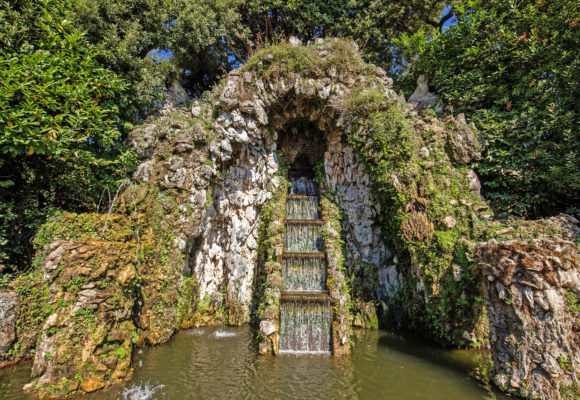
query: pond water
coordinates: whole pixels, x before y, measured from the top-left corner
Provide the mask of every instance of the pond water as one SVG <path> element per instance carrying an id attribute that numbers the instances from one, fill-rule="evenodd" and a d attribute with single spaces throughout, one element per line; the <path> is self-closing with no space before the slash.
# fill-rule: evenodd
<path id="1" fill-rule="evenodd" d="M 135 370 L 133 378 L 123 386 L 118 386 L 91 395 L 79 397 L 87 400 L 138 399 L 344 399 L 443 399 L 447 400 L 490 399 L 505 399 L 506 397 L 484 386 L 473 377 L 487 357 L 483 354 L 473 351 L 443 349 L 411 339 L 404 339 L 385 332 L 369 331 L 355 331 L 352 357 L 306 356 L 282 355 L 277 357 L 259 356 L 256 350 L 255 331 L 247 327 L 237 328 L 206 328 L 183 331 L 175 335 L 168 344 L 137 350 L 133 360 Z M 35 398 L 22 392 L 21 387 L 29 381 L 31 362 L 0 370 L 0 399 L 16 400 Z"/>

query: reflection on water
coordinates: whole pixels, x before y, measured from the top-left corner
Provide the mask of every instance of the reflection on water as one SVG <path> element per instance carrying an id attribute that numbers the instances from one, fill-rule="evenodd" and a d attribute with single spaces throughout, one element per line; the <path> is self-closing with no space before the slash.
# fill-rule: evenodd
<path id="1" fill-rule="evenodd" d="M 79 398 L 90 400 L 128 399 L 133 400 L 160 399 L 372 399 L 443 399 L 447 400 L 488 399 L 504 399 L 503 395 L 493 393 L 479 384 L 471 375 L 477 366 L 477 353 L 467 351 L 447 350 L 432 346 L 426 346 L 412 340 L 404 340 L 383 332 L 356 332 L 352 357 L 304 356 L 281 355 L 277 357 L 259 356 L 254 343 L 255 332 L 247 327 L 237 328 L 203 328 L 180 332 L 169 343 L 135 352 L 133 365 L 135 369 L 133 379 L 122 386 Z M 21 387 L 29 381 L 31 362 L 0 370 L 0 399 L 34 399 L 21 391 Z"/>

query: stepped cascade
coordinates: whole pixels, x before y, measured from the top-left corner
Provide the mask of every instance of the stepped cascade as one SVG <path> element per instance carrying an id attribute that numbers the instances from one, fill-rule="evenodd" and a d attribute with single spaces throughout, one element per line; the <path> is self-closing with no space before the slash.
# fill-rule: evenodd
<path id="1" fill-rule="evenodd" d="M 317 185 L 305 176 L 290 179 L 291 183 L 287 197 L 284 248 L 281 258 L 283 283 L 280 308 L 280 332 L 279 353 L 290 353 L 327 354 L 332 352 L 331 324 L 332 318 L 332 302 L 327 290 L 326 281 L 327 276 L 326 265 L 326 257 L 321 232 L 322 222 L 318 208 L 319 199 Z"/>

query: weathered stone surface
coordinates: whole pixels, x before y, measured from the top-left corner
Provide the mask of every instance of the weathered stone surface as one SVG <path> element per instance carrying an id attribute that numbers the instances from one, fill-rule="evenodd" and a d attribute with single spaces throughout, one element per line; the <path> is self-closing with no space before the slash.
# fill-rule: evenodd
<path id="1" fill-rule="evenodd" d="M 7 291 L 0 291 L 0 360 L 2 360 L 3 356 L 10 348 L 16 337 L 16 329 L 15 325 L 19 314 L 19 301 L 18 296 L 15 292 Z"/>
<path id="2" fill-rule="evenodd" d="M 573 242 L 544 238 L 529 242 L 509 241 L 498 243 L 494 241 L 480 244 L 477 249 L 477 259 L 482 270 L 484 289 L 488 303 L 490 323 L 490 340 L 493 362 L 493 375 L 495 383 L 509 392 L 536 399 L 563 399 L 562 393 L 567 392 L 574 398 L 579 394 L 572 394 L 578 387 L 578 378 L 580 371 L 580 317 L 578 299 L 580 295 L 580 265 L 577 249 Z"/>
<path id="3" fill-rule="evenodd" d="M 274 322 L 267 320 L 262 320 L 260 323 L 260 333 L 265 337 L 269 336 L 273 333 L 277 331 L 277 329 L 274 323 Z"/>
<path id="4" fill-rule="evenodd" d="M 446 117 L 445 122 L 448 126 L 452 127 L 452 129 L 447 130 L 448 144 L 448 153 L 453 161 L 460 165 L 465 165 L 471 162 L 471 161 L 480 159 L 480 150 L 477 138 L 474 132 L 475 128 L 467 125 L 465 118 L 463 114 L 460 114 L 456 117 L 450 116 Z"/>
<path id="5" fill-rule="evenodd" d="M 93 242 L 79 243 L 63 241 L 56 241 L 51 244 L 52 251 L 43 264 L 45 282 L 50 288 L 45 307 L 52 306 L 54 310 L 45 321 L 39 337 L 31 373 L 35 379 L 31 387 L 46 395 L 60 395 L 78 390 L 91 392 L 123 380 L 131 374 L 130 360 L 132 348 L 132 333 L 135 329 L 132 319 L 133 298 L 127 295 L 123 289 L 132 270 L 135 254 L 125 243 Z M 109 357 L 108 366 L 101 363 L 102 355 L 115 356 L 114 360 Z"/>
<path id="6" fill-rule="evenodd" d="M 442 225 L 447 229 L 452 229 L 456 226 L 457 222 L 455 218 L 452 216 L 446 216 L 442 221 Z"/>

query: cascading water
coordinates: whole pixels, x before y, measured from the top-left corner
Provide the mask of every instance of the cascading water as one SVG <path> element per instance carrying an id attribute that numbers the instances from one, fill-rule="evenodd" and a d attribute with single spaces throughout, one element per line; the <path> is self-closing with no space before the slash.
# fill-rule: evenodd
<path id="1" fill-rule="evenodd" d="M 293 221 L 289 221 L 286 226 L 285 241 L 285 251 L 290 252 L 320 252 L 324 251 L 321 234 L 321 226 L 302 222 L 296 223 Z"/>
<path id="2" fill-rule="evenodd" d="M 284 279 L 283 291 L 321 291 L 326 289 L 326 267 L 324 257 L 305 257 L 289 256 L 282 259 L 282 272 Z"/>
<path id="3" fill-rule="evenodd" d="M 302 196 L 304 197 L 289 198 L 287 201 L 287 213 L 286 215 L 287 219 L 299 219 L 297 220 L 315 219 L 319 218 L 318 211 L 318 198 L 314 196 Z"/>
<path id="4" fill-rule="evenodd" d="M 286 228 L 284 242 L 285 250 L 282 256 L 282 273 L 284 282 L 280 308 L 280 331 L 279 353 L 294 353 L 327 354 L 332 351 L 331 337 L 332 305 L 326 290 L 326 262 L 321 231 L 322 227 L 318 207 L 318 187 L 313 181 L 305 177 L 292 178 L 287 201 Z"/>
<path id="5" fill-rule="evenodd" d="M 305 177 L 300 177 L 298 178 L 290 178 L 290 183 L 289 194 L 294 195 L 318 196 L 318 188 L 315 182 Z"/>
<path id="6" fill-rule="evenodd" d="M 307 299 L 306 301 L 286 301 L 281 303 L 280 336 L 279 353 L 329 353 L 331 350 L 331 315 L 332 309 L 331 304 L 327 301 L 311 301 Z"/>

